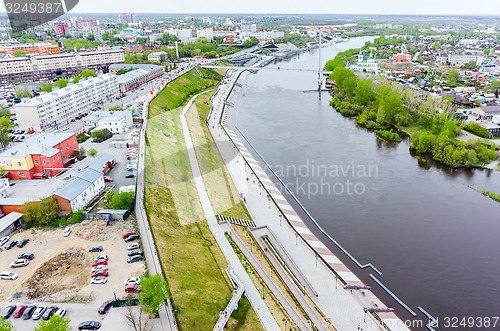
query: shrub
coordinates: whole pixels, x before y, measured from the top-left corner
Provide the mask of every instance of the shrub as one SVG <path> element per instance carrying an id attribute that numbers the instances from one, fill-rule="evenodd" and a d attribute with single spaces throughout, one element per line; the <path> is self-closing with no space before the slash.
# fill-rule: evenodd
<path id="1" fill-rule="evenodd" d="M 402 141 L 402 139 L 398 134 L 391 131 L 385 130 L 376 130 L 376 134 L 378 138 L 388 142 L 393 142 L 398 143 Z"/>
<path id="2" fill-rule="evenodd" d="M 490 134 L 490 133 L 487 129 L 483 127 L 479 124 L 474 122 L 470 122 L 465 125 L 464 129 L 469 132 L 483 138 L 488 138 Z"/>

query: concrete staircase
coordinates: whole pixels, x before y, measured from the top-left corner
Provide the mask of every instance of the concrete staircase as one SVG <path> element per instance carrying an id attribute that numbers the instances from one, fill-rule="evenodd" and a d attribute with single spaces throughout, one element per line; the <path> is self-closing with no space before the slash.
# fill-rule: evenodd
<path id="1" fill-rule="evenodd" d="M 218 224 L 219 223 L 223 223 L 225 222 L 230 223 L 236 225 L 243 226 L 251 228 L 256 228 L 256 224 L 251 220 L 247 220 L 235 218 L 229 216 L 221 215 L 217 215 Z"/>

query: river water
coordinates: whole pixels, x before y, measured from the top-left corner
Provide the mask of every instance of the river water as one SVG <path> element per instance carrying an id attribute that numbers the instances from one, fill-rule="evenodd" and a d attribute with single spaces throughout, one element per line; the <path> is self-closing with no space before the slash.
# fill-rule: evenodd
<path id="1" fill-rule="evenodd" d="M 238 128 L 327 233 L 341 244 L 361 263 L 373 263 L 383 274 L 379 279 L 426 322 L 416 307 L 420 306 L 440 320 L 439 329 L 444 329 L 445 317 L 494 317 L 500 315 L 500 287 L 498 283 L 500 272 L 500 204 L 483 196 L 474 189 L 487 189 L 500 193 L 500 172 L 481 170 L 454 170 L 431 163 L 421 165 L 409 154 L 409 142 L 405 140 L 397 145 L 388 145 L 377 140 L 374 133 L 358 127 L 354 121 L 343 117 L 329 106 L 330 94 L 311 91 L 317 88 L 317 73 L 279 70 L 260 72 L 247 78 L 236 118 Z M 361 270 L 344 255 L 338 255 L 388 305 L 394 308 L 404 320 L 412 316 L 376 285 L 368 276 L 374 270 Z M 281 68 L 318 69 L 318 48 L 272 65 Z M 322 57 L 325 61 L 334 57 L 339 51 L 362 46 L 368 38 L 362 37 L 322 49 Z M 339 251 L 314 225 L 305 218 L 310 227 L 335 253 Z M 471 327 L 458 326 L 455 330 L 481 330 L 475 322 Z"/>

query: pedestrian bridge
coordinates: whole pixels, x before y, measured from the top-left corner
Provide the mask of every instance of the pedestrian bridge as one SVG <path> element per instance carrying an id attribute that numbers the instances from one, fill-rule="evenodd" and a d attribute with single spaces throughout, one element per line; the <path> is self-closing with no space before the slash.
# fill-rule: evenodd
<path id="1" fill-rule="evenodd" d="M 317 73 L 318 71 L 319 70 L 309 69 L 293 68 L 271 67 L 263 67 L 241 66 L 223 66 L 217 65 L 201 64 L 203 65 L 199 65 L 204 68 L 217 69 L 240 70 L 245 70 L 254 71 L 263 70 L 286 71 L 312 72 Z M 323 70 L 320 72 L 324 75 L 328 75 L 332 73 L 332 71 L 329 71 Z"/>

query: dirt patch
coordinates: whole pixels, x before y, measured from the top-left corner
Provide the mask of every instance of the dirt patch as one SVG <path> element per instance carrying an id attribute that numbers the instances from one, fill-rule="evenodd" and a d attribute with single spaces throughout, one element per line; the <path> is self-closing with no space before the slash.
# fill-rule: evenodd
<path id="1" fill-rule="evenodd" d="M 45 301 L 66 301 L 74 297 L 76 291 L 88 282 L 88 274 L 82 271 L 87 269 L 88 263 L 83 248 L 72 248 L 64 252 L 59 254 L 47 261 L 43 263 L 25 283 L 27 289 L 25 294 L 30 299 L 35 299 Z"/>
<path id="2" fill-rule="evenodd" d="M 88 240 L 104 240 L 108 239 L 109 235 L 108 236 L 108 231 L 105 231 L 106 227 L 106 220 L 86 220 L 73 227 L 76 236 L 83 239 Z"/>

